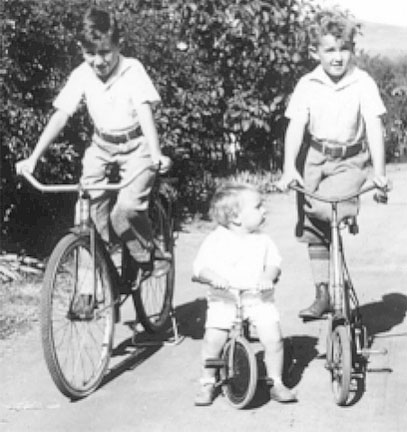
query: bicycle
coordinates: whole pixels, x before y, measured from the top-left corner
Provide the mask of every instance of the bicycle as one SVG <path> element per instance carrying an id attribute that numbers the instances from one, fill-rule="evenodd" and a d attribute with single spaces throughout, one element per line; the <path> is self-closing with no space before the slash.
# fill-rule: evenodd
<path id="1" fill-rule="evenodd" d="M 325 197 L 307 190 L 295 184 L 290 184 L 289 188 L 316 200 L 327 203 L 331 205 L 331 218 L 330 225 L 331 233 L 330 256 L 330 277 L 329 286 L 331 310 L 327 314 L 328 321 L 326 359 L 326 367 L 331 375 L 332 387 L 335 403 L 340 406 L 346 405 L 350 395 L 352 379 L 359 379 L 365 381 L 368 359 L 371 354 L 386 354 L 386 350 L 376 351 L 369 348 L 369 341 L 366 327 L 363 322 L 358 299 L 345 259 L 341 229 L 348 226 L 350 234 L 358 234 L 358 227 L 356 218 L 345 218 L 343 222 L 338 219 L 338 203 L 358 198 L 362 195 L 378 188 L 376 185 L 367 186 L 355 193 L 340 197 Z"/>
<path id="2" fill-rule="evenodd" d="M 45 270 L 41 302 L 41 329 L 43 352 L 49 372 L 57 388 L 66 396 L 74 400 L 82 398 L 96 390 L 104 378 L 112 352 L 114 333 L 114 325 L 120 321 L 120 308 L 128 297 L 132 297 L 135 312 L 147 333 L 156 333 L 164 329 L 170 318 L 174 334 L 173 344 L 177 344 L 180 340 L 172 302 L 173 298 L 175 269 L 174 260 L 170 260 L 170 270 L 165 275 L 144 277 L 137 267 L 124 243 L 120 243 L 121 259 L 114 259 L 110 249 L 100 237 L 90 216 L 90 191 L 99 190 L 119 191 L 135 179 L 136 175 L 119 184 L 111 184 L 87 186 L 80 184 L 63 184 L 49 185 L 40 183 L 27 171 L 22 174 L 40 192 L 74 192 L 78 194 L 80 214 L 79 221 L 57 243 L 50 256 Z M 170 200 L 163 197 L 160 178 L 158 173 L 151 193 L 149 215 L 151 219 L 155 244 L 173 257 L 174 241 L 174 219 Z M 80 297 L 87 300 L 87 312 L 78 311 L 78 301 Z"/>
<path id="3" fill-rule="evenodd" d="M 228 335 L 228 338 L 222 350 L 220 358 L 207 359 L 205 363 L 205 367 L 210 368 L 214 368 L 218 370 L 218 375 L 215 387 L 221 387 L 223 393 L 226 397 L 229 403 L 235 408 L 242 409 L 248 406 L 254 397 L 259 379 L 270 380 L 267 378 L 259 378 L 259 372 L 255 353 L 251 346 L 250 323 L 248 319 L 244 319 L 243 310 L 243 298 L 244 294 L 251 290 L 247 288 L 233 287 L 226 289 L 235 295 L 236 316 L 233 326 Z M 193 276 L 192 280 L 199 283 L 211 285 L 210 282 Z"/>

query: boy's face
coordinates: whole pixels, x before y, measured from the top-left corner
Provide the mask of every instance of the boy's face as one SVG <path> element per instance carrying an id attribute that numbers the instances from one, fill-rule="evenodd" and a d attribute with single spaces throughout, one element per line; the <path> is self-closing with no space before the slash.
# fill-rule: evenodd
<path id="1" fill-rule="evenodd" d="M 104 81 L 108 79 L 117 65 L 119 59 L 120 47 L 112 42 L 109 37 L 106 37 L 92 47 L 86 47 L 82 46 L 82 54 L 84 59 L 89 65 L 100 79 Z"/>
<path id="2" fill-rule="evenodd" d="M 316 52 L 316 54 L 325 72 L 334 82 L 338 82 L 345 74 L 350 66 L 353 53 L 354 46 L 352 41 L 345 41 L 330 34 L 328 34 L 321 37 Z"/>
<path id="3" fill-rule="evenodd" d="M 254 191 L 247 191 L 242 194 L 240 201 L 240 211 L 237 217 L 237 221 L 240 225 L 243 231 L 249 233 L 258 231 L 261 226 L 265 221 L 266 211 L 263 205 L 263 201 L 261 195 Z"/>

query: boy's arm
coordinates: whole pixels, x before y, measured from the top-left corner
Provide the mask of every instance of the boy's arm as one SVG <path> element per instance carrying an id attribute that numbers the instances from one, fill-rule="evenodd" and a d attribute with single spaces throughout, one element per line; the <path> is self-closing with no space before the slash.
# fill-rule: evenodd
<path id="1" fill-rule="evenodd" d="M 137 107 L 137 112 L 141 128 L 144 135 L 148 143 L 152 159 L 154 164 L 160 164 L 160 171 L 163 172 L 167 171 L 171 165 L 171 160 L 167 156 L 163 155 L 160 148 L 158 135 L 152 111 L 150 104 L 146 102 L 141 104 Z"/>
<path id="2" fill-rule="evenodd" d="M 17 162 L 16 166 L 16 170 L 17 174 L 21 174 L 23 170 L 24 171 L 33 172 L 38 160 L 46 150 L 56 138 L 65 126 L 69 118 L 68 114 L 60 110 L 56 110 L 50 118 L 41 135 L 30 157 L 24 160 Z"/>
<path id="3" fill-rule="evenodd" d="M 306 124 L 299 120 L 291 119 L 288 125 L 285 136 L 284 159 L 283 175 L 278 182 L 277 187 L 282 190 L 286 190 L 291 182 L 296 181 L 301 185 L 303 185 L 303 180 L 296 167 L 296 160 L 302 144 L 304 136 Z"/>
<path id="4" fill-rule="evenodd" d="M 197 276 L 202 282 L 209 283 L 214 287 L 220 289 L 225 289 L 229 287 L 230 285 L 228 281 L 222 277 L 216 272 L 207 267 L 203 267 L 199 272 Z"/>
<path id="5" fill-rule="evenodd" d="M 385 150 L 383 132 L 383 127 L 381 118 L 377 116 L 373 117 L 365 118 L 367 139 L 371 155 L 374 173 L 373 181 L 381 189 L 376 192 L 374 199 L 380 203 L 387 203 L 387 191 L 391 188 L 390 183 L 386 175 Z"/>
<path id="6" fill-rule="evenodd" d="M 277 266 L 273 265 L 271 266 L 267 266 L 264 271 L 260 278 L 258 283 L 258 287 L 261 289 L 271 289 L 278 281 L 281 274 L 281 269 Z"/>
<path id="7" fill-rule="evenodd" d="M 385 164 L 385 153 L 382 122 L 380 117 L 371 117 L 369 118 L 365 118 L 366 129 L 367 139 L 371 155 L 374 171 L 375 177 L 385 177 L 386 173 Z"/>

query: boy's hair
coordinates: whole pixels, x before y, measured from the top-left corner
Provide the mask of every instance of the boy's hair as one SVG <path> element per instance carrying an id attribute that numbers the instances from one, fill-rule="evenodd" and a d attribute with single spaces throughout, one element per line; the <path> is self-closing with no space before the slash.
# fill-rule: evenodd
<path id="1" fill-rule="evenodd" d="M 359 29 L 359 24 L 352 20 L 350 16 L 349 16 L 339 9 L 334 8 L 332 9 L 323 9 L 315 15 L 314 22 L 308 29 L 309 38 L 311 46 L 317 47 L 321 38 L 324 36 L 329 34 L 346 42 L 353 42 L 356 35 Z"/>
<path id="2" fill-rule="evenodd" d="M 237 217 L 241 209 L 241 198 L 243 193 L 250 191 L 259 193 L 259 190 L 254 186 L 250 184 L 240 183 L 226 183 L 228 184 L 221 185 L 215 192 L 211 200 L 209 213 L 212 220 L 225 227 L 229 227 L 233 219 Z"/>
<path id="3" fill-rule="evenodd" d="M 93 48 L 105 38 L 109 37 L 112 43 L 116 45 L 119 43 L 120 34 L 117 21 L 113 14 L 106 10 L 96 7 L 92 7 L 88 9 L 83 18 L 82 27 L 77 38 L 84 48 Z"/>

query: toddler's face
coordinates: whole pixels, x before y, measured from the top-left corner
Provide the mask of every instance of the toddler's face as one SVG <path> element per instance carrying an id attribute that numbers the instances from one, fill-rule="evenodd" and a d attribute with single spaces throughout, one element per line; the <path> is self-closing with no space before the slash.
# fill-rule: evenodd
<path id="1" fill-rule="evenodd" d="M 243 230 L 248 233 L 257 231 L 260 227 L 265 221 L 266 211 L 263 205 L 263 201 L 261 195 L 254 191 L 247 191 L 242 194 L 241 200 L 241 207 L 240 212 L 238 216 L 238 220 Z"/>
<path id="2" fill-rule="evenodd" d="M 350 66 L 353 53 L 353 42 L 341 40 L 330 34 L 328 34 L 321 37 L 316 53 L 324 70 L 327 74 L 334 82 L 338 82 L 345 74 Z"/>
<path id="3" fill-rule="evenodd" d="M 119 58 L 120 50 L 118 46 L 111 41 L 109 37 L 106 37 L 94 46 L 90 48 L 82 46 L 82 52 L 84 60 L 88 63 L 98 77 L 103 80 L 107 80 L 117 65 Z"/>

